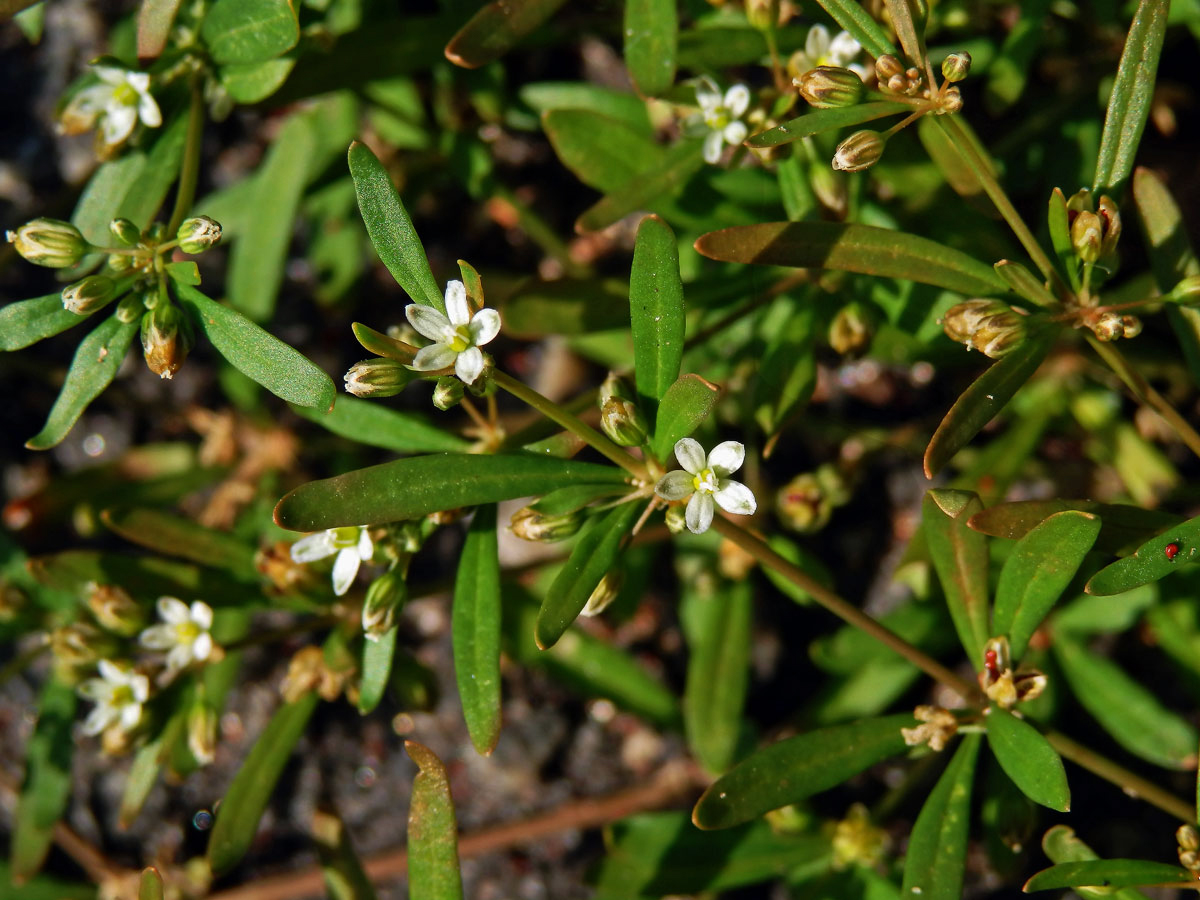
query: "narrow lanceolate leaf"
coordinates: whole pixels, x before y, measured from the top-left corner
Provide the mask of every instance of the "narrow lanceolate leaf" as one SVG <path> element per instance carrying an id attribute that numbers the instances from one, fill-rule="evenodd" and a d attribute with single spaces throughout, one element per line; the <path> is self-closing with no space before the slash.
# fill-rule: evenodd
<path id="1" fill-rule="evenodd" d="M 431 306 L 445 312 L 444 296 L 433 276 L 424 249 L 411 220 L 385 168 L 366 145 L 356 142 L 349 149 L 348 160 L 361 214 L 369 236 L 381 260 L 413 302 Z"/>
<path id="2" fill-rule="evenodd" d="M 138 322 L 123 323 L 113 315 L 99 325 L 79 344 L 64 383 L 42 430 L 26 442 L 27 449 L 43 450 L 55 446 L 64 439 L 85 409 L 113 380 L 138 329 Z"/>
<path id="3" fill-rule="evenodd" d="M 1009 260 L 1001 260 L 995 264 L 994 269 L 1010 288 L 1019 295 L 1030 302 L 1043 307 L 1052 307 L 1058 302 L 1041 281 L 1037 278 L 1022 264 Z"/>
<path id="4" fill-rule="evenodd" d="M 255 322 L 269 321 L 274 312 L 277 294 L 282 283 L 294 229 L 294 222 L 306 184 L 306 175 L 317 146 L 316 123 L 311 116 L 302 113 L 291 116 L 281 129 L 253 181 L 251 202 L 247 204 L 246 228 L 233 245 L 230 255 L 227 289 L 230 304 Z"/>
<path id="5" fill-rule="evenodd" d="M 690 648 L 684 703 L 684 724 L 689 746 L 698 761 L 711 772 L 724 772 L 733 761 L 742 720 L 742 714 L 749 677 L 750 637 L 753 610 L 750 581 L 734 582 L 709 595 L 694 598 L 692 602 L 698 626 L 695 645 Z"/>
<path id="6" fill-rule="evenodd" d="M 890 40 L 887 33 L 879 23 L 866 11 L 858 0 L 817 0 L 826 12 L 845 30 L 853 37 L 875 58 L 885 54 L 896 54 L 897 50 Z"/>
<path id="7" fill-rule="evenodd" d="M 906 897 L 920 896 L 923 900 L 960 900 L 962 893 L 972 786 L 980 743 L 980 734 L 970 734 L 965 736 L 946 769 L 926 801 L 914 825 L 906 855 L 901 894 Z"/>
<path id="8" fill-rule="evenodd" d="M 332 380 L 316 365 L 289 345 L 276 338 L 233 309 L 212 300 L 194 288 L 177 284 L 178 295 L 182 303 L 193 315 L 195 322 L 225 359 L 244 374 L 283 400 L 303 406 L 327 410 L 334 404 L 336 390 Z"/>
<path id="9" fill-rule="evenodd" d="M 0 350 L 9 351 L 21 349 L 53 335 L 58 334 L 84 321 L 89 317 L 73 313 L 63 307 L 61 292 L 42 297 L 10 303 L 0 309 Z"/>
<path id="10" fill-rule="evenodd" d="M 373 886 L 352 846 L 344 825 L 336 813 L 319 809 L 313 816 L 312 833 L 320 861 L 324 881 L 330 900 L 375 900 L 376 895 Z"/>
<path id="11" fill-rule="evenodd" d="M 1109 504 L 1088 500 L 1056 499 L 1046 500 L 1017 501 L 998 504 L 975 514 L 968 522 L 969 527 L 990 536 L 1013 540 L 1019 540 L 1052 515 L 1069 510 L 1084 512 L 1098 516 L 1101 521 L 1101 528 L 1094 547 L 1097 551 L 1116 553 L 1132 543 L 1128 553 L 1152 536 L 1182 522 L 1182 517 L 1158 510 L 1150 510 L 1126 504 Z"/>
<path id="12" fill-rule="evenodd" d="M 17 805 L 11 844 L 11 872 L 15 879 L 26 880 L 40 869 L 52 842 L 54 826 L 62 815 L 70 798 L 71 780 L 71 761 L 74 744 L 71 733 L 76 704 L 74 690 L 58 681 L 49 681 L 43 689 L 38 705 L 37 724 L 26 748 L 25 761 L 25 775 Z"/>
<path id="13" fill-rule="evenodd" d="M 622 483 L 623 471 L 611 466 L 520 453 L 489 455 L 453 454 L 448 453 L 397 460 L 302 485 L 285 496 L 275 508 L 275 521 L 283 528 L 299 531 L 314 531 L 337 526 L 378 524 L 416 518 L 435 512 L 542 494 L 572 484 Z"/>
<path id="14" fill-rule="evenodd" d="M 1200 517 L 1195 517 L 1152 537 L 1140 546 L 1134 553 L 1103 568 L 1090 579 L 1085 588 L 1088 594 L 1105 595 L 1122 593 L 1133 588 L 1159 580 L 1195 561 L 1200 550 Z"/>
<path id="15" fill-rule="evenodd" d="M 393 409 L 375 401 L 345 395 L 339 396 L 333 409 L 326 413 L 318 409 L 294 406 L 293 412 L 337 435 L 348 438 L 358 443 L 402 453 L 423 453 L 445 451 L 463 451 L 469 448 L 469 443 L 456 435 L 432 424 L 422 415 Z"/>
<path id="16" fill-rule="evenodd" d="M 914 726 L 915 722 L 909 713 L 829 727 L 789 738 L 755 752 L 707 789 L 693 809 L 693 822 L 701 829 L 728 828 L 751 820 L 771 810 L 794 803 L 835 786 L 870 766 L 906 750 L 901 728 Z"/>
<path id="17" fill-rule="evenodd" d="M 923 504 L 923 526 L 929 551 L 945 595 L 948 608 L 960 640 L 970 661 L 978 669 L 983 666 L 983 647 L 989 637 L 987 572 L 989 561 L 986 540 L 983 535 L 968 528 L 967 521 L 983 507 L 975 493 L 946 489 L 935 489 L 927 492 Z"/>
<path id="18" fill-rule="evenodd" d="M 544 23 L 566 0 L 495 0 L 476 13 L 451 39 L 444 50 L 446 58 L 456 65 L 468 68 L 477 68 L 500 57 L 513 47 L 520 39 Z"/>
<path id="19" fill-rule="evenodd" d="M 694 374 L 683 375 L 667 389 L 659 405 L 652 444 L 655 455 L 660 459 L 666 458 L 678 440 L 693 433 L 706 418 L 715 404 L 720 392 L 719 387 Z"/>
<path id="20" fill-rule="evenodd" d="M 642 95 L 658 96 L 673 84 L 675 74 L 678 22 L 676 0 L 625 0 L 624 23 L 624 55 L 626 64 L 637 91 Z"/>
<path id="21" fill-rule="evenodd" d="M 1130 752 L 1150 762 L 1172 769 L 1195 768 L 1199 734 L 1187 721 L 1161 704 L 1153 692 L 1136 682 L 1117 665 L 1108 659 L 1087 650 L 1069 634 L 1057 630 L 1053 643 L 1054 654 L 1076 699 L 1118 743 Z"/>
<path id="22" fill-rule="evenodd" d="M 316 693 L 311 693 L 298 700 L 280 707 L 272 717 L 239 770 L 221 803 L 209 842 L 207 856 L 214 874 L 222 874 L 235 866 L 249 849 L 270 796 L 318 701 Z"/>
<path id="23" fill-rule="evenodd" d="M 469 530 L 457 568 L 452 609 L 452 636 L 455 673 L 465 721 L 473 744 L 480 754 L 490 755 L 499 737 L 501 724 L 501 686 L 500 673 L 501 617 L 500 576 L 497 537 L 497 510 L 494 503 L 478 507 Z"/>
<path id="24" fill-rule="evenodd" d="M 539 610 L 535 627 L 535 639 L 539 648 L 544 650 L 554 645 L 579 615 L 602 578 L 616 564 L 625 539 L 642 508 L 641 504 L 631 502 L 622 504 L 591 520 L 581 533 L 569 558 L 556 577 Z"/>
<path id="25" fill-rule="evenodd" d="M 147 867 L 141 873 L 137 900 L 163 900 L 164 895 L 162 878 L 155 867 Z"/>
<path id="26" fill-rule="evenodd" d="M 995 294 L 1004 290 L 1004 283 L 989 266 L 963 253 L 923 237 L 868 225 L 815 222 L 791 222 L 738 226 L 704 234 L 696 241 L 695 249 L 704 256 L 723 261 L 809 268 L 825 268 L 916 281 L 971 295 Z"/>
<path id="27" fill-rule="evenodd" d="M 924 25 L 924 17 L 916 15 L 910 0 L 883 0 L 903 51 L 908 60 L 919 68 L 923 68 L 925 56 Z"/>
<path id="28" fill-rule="evenodd" d="M 410 900 L 461 900 L 463 895 L 458 862 L 456 819 L 446 770 L 438 758 L 424 746 L 413 741 L 405 741 L 405 748 L 421 770 L 414 779 L 408 824 L 408 875 Z"/>
<path id="29" fill-rule="evenodd" d="M 1133 162 L 1149 112 L 1156 79 L 1156 73 L 1166 28 L 1169 0 L 1140 0 L 1133 18 L 1110 97 L 1104 125 L 1093 187 L 1093 194 L 1107 193 L 1115 198 L 1120 196 L 1121 190 L 1133 167 Z"/>
<path id="30" fill-rule="evenodd" d="M 1048 228 L 1052 246 L 1059 261 L 1061 269 L 1067 274 L 1072 290 L 1079 291 L 1081 286 L 1078 261 L 1070 237 L 1069 215 L 1066 205 L 1066 199 L 1061 189 L 1056 187 L 1052 192 L 1048 205 Z"/>
<path id="31" fill-rule="evenodd" d="M 398 628 L 392 627 L 376 640 L 364 640 L 362 652 L 362 675 L 358 705 L 359 712 L 364 715 L 374 710 L 382 699 L 390 677 L 395 652 Z"/>
<path id="32" fill-rule="evenodd" d="M 1056 334 L 1052 329 L 1029 336 L 1025 342 L 993 364 L 963 392 L 945 416 L 932 437 L 925 453 L 924 466 L 926 478 L 932 478 L 991 421 L 1036 371 L 1049 352 Z"/>
<path id="33" fill-rule="evenodd" d="M 758 149 L 776 147 L 831 130 L 861 124 L 911 109 L 906 104 L 890 101 L 873 101 L 849 107 L 822 109 L 815 109 L 772 128 L 753 135 L 746 140 L 746 145 Z"/>
<path id="34" fill-rule="evenodd" d="M 684 345 L 684 302 L 676 239 L 671 227 L 655 215 L 644 218 L 638 229 L 630 278 L 630 313 L 634 352 L 636 386 L 639 400 L 647 417 L 653 421 L 660 400 L 679 375 Z"/>
<path id="35" fill-rule="evenodd" d="M 1004 709 L 993 706 L 988 709 L 985 720 L 989 745 L 1004 771 L 1023 793 L 1035 802 L 1060 812 L 1068 812 L 1070 807 L 1070 795 L 1065 771 L 1060 757 L 1047 740 L 1035 727 Z"/>
<path id="36" fill-rule="evenodd" d="M 1029 639 L 1074 577 L 1081 563 L 1094 544 L 1101 528 L 1101 519 L 1096 515 L 1075 511 L 1064 511 L 1049 517 L 1020 540 L 1005 563 L 1000 575 L 995 597 L 992 631 L 995 635 L 1008 634 L 1012 657 L 1019 660 L 1027 647 Z"/>
<path id="37" fill-rule="evenodd" d="M 1038 891 L 1076 887 L 1099 887 L 1115 889 L 1119 888 L 1168 884 L 1176 885 L 1194 883 L 1194 876 L 1186 870 L 1179 867 L 1147 860 L 1125 859 L 1112 859 L 1062 863 L 1043 870 L 1029 879 L 1021 890 L 1027 893 Z"/>
<path id="38" fill-rule="evenodd" d="M 254 550 L 244 542 L 228 534 L 205 527 L 190 520 L 151 509 L 125 508 L 112 508 L 101 512 L 101 518 L 111 530 L 135 543 L 170 556 L 174 556 L 222 569 L 239 578 L 257 580 Z"/>
<path id="39" fill-rule="evenodd" d="M 599 201 L 583 213 L 574 224 L 580 234 L 598 231 L 611 225 L 633 212 L 653 205 L 655 201 L 672 194 L 703 166 L 702 145 L 700 141 L 688 139 L 682 141 L 667 152 L 660 163 L 640 172 L 622 186 Z"/>
<path id="40" fill-rule="evenodd" d="M 218 64 L 257 62 L 275 57 L 292 48 L 299 39 L 299 27 L 296 13 L 291 0 L 216 0 L 205 16 L 201 29 L 201 34 L 212 61 Z"/>
<path id="41" fill-rule="evenodd" d="M 163 51 L 174 19 L 182 0 L 143 0 L 137 19 L 137 54 L 140 61 L 155 60 Z"/>

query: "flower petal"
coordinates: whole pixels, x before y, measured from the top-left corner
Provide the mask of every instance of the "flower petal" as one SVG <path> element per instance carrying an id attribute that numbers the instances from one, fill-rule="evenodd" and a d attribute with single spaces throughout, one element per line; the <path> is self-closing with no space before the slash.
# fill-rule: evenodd
<path id="1" fill-rule="evenodd" d="M 708 454 L 707 465 L 720 477 L 725 477 L 741 468 L 744 461 L 744 446 L 738 441 L 726 441 L 719 444 Z"/>
<path id="2" fill-rule="evenodd" d="M 211 636 L 208 632 L 203 632 L 193 641 L 190 651 L 192 658 L 201 662 L 206 661 L 212 653 L 213 643 Z"/>
<path id="3" fill-rule="evenodd" d="M 192 649 L 190 645 L 184 644 L 179 644 L 172 649 L 167 655 L 166 660 L 166 668 L 168 673 L 174 674 L 186 668 L 192 660 Z"/>
<path id="4" fill-rule="evenodd" d="M 112 686 L 105 680 L 101 678 L 92 678 L 83 682 L 78 686 L 77 690 L 80 695 L 87 699 L 98 703 L 111 696 L 112 690 Z"/>
<path id="5" fill-rule="evenodd" d="M 471 312 L 464 284 L 457 280 L 452 280 L 447 283 L 445 294 L 445 303 L 449 322 L 456 327 L 468 324 L 471 320 Z"/>
<path id="6" fill-rule="evenodd" d="M 98 669 L 101 676 L 104 680 L 114 685 L 121 685 L 129 683 L 129 677 L 126 671 L 108 659 L 101 659 L 98 663 Z"/>
<path id="7" fill-rule="evenodd" d="M 130 688 L 135 698 L 140 702 L 144 702 L 149 697 L 149 680 L 145 675 L 139 674 L 133 674 L 129 681 Z"/>
<path id="8" fill-rule="evenodd" d="M 655 486 L 655 493 L 660 497 L 669 501 L 677 501 L 682 500 L 695 492 L 694 476 L 685 471 L 675 470 L 664 475 Z"/>
<path id="9" fill-rule="evenodd" d="M 455 362 L 455 371 L 458 377 L 466 384 L 473 384 L 481 374 L 484 368 L 484 360 L 482 352 L 476 347 L 471 347 L 457 355 Z"/>
<path id="10" fill-rule="evenodd" d="M 177 598 L 168 596 L 163 596 L 158 599 L 156 606 L 159 617 L 165 622 L 171 625 L 179 625 L 190 621 L 190 614 L 187 605 Z"/>
<path id="11" fill-rule="evenodd" d="M 823 57 L 827 56 L 830 46 L 830 35 L 824 25 L 818 24 L 811 27 L 806 38 L 805 49 L 806 55 L 812 60 L 814 65 L 820 65 Z"/>
<path id="12" fill-rule="evenodd" d="M 732 122 L 723 130 L 722 135 L 724 141 L 734 146 L 740 145 L 746 138 L 748 131 L 747 127 L 743 122 L 737 121 Z"/>
<path id="13" fill-rule="evenodd" d="M 475 346 L 481 346 L 488 343 L 498 335 L 501 325 L 500 315 L 496 310 L 489 308 L 483 308 L 472 319 L 469 326 L 469 331 Z"/>
<path id="14" fill-rule="evenodd" d="M 332 580 L 335 596 L 341 596 L 348 592 L 360 566 L 360 559 L 355 548 L 345 548 L 339 552 L 332 571 Z"/>
<path id="15" fill-rule="evenodd" d="M 703 147 L 703 157 L 706 162 L 710 164 L 717 164 L 720 159 L 723 142 L 723 137 L 721 131 L 711 131 L 705 136 Z"/>
<path id="16" fill-rule="evenodd" d="M 121 707 L 119 715 L 121 729 L 125 731 L 132 731 L 139 723 L 142 716 L 142 707 L 140 703 L 130 703 Z"/>
<path id="17" fill-rule="evenodd" d="M 372 558 L 374 551 L 373 543 L 368 529 L 364 527 L 360 531 L 359 537 L 356 546 L 356 551 L 363 562 L 368 561 Z"/>
<path id="18" fill-rule="evenodd" d="M 447 343 L 435 343 L 422 348 L 416 355 L 409 368 L 416 371 L 436 371 L 447 368 L 453 365 L 458 355 Z"/>
<path id="19" fill-rule="evenodd" d="M 213 611 L 211 607 L 202 601 L 196 600 L 190 605 L 190 620 L 203 629 L 207 630 L 211 628 L 213 619 Z"/>
<path id="20" fill-rule="evenodd" d="M 333 535 L 330 531 L 323 531 L 305 536 L 294 543 L 291 548 L 290 553 L 292 560 L 297 563 L 309 563 L 329 556 L 336 552 Z"/>
<path id="21" fill-rule="evenodd" d="M 150 77 L 149 73 L 143 72 L 122 72 L 122 80 L 139 94 L 145 94 L 148 90 L 150 82 Z"/>
<path id="22" fill-rule="evenodd" d="M 456 337 L 454 327 L 446 316 L 438 310 L 430 307 L 414 303 L 405 306 L 405 314 L 408 321 L 417 332 L 428 339 L 437 342 L 448 343 Z"/>
<path id="23" fill-rule="evenodd" d="M 715 108 L 720 105 L 722 97 L 716 83 L 708 76 L 701 76 L 698 80 L 695 90 L 697 103 L 705 111 Z"/>
<path id="24" fill-rule="evenodd" d="M 840 31 L 833 39 L 828 50 L 828 54 L 835 65 L 842 66 L 854 59 L 862 50 L 861 44 L 846 31 Z"/>
<path id="25" fill-rule="evenodd" d="M 93 73 L 103 82 L 108 85 L 115 86 L 125 83 L 128 74 L 127 70 L 115 66 L 97 65 L 92 67 Z M 110 87 L 109 93 L 112 92 Z"/>
<path id="26" fill-rule="evenodd" d="M 148 93 L 145 93 L 140 96 L 137 108 L 138 112 L 138 116 L 144 125 L 148 127 L 156 128 L 162 125 L 162 118 L 160 109 L 153 96 Z"/>
<path id="27" fill-rule="evenodd" d="M 108 726 L 117 716 L 117 712 L 112 706 L 102 705 L 93 709 L 85 719 L 82 729 L 83 733 L 88 736 L 94 736 L 105 730 Z"/>
<path id="28" fill-rule="evenodd" d="M 132 132 L 137 120 L 137 113 L 134 107 L 122 105 L 109 105 L 102 119 L 101 130 L 105 144 L 112 146 L 122 143 Z"/>
<path id="29" fill-rule="evenodd" d="M 167 624 L 162 624 L 149 627 L 142 631 L 137 639 L 141 646 L 154 650 L 168 650 L 177 644 L 175 626 Z"/>
<path id="30" fill-rule="evenodd" d="M 685 514 L 685 521 L 688 528 L 693 534 L 701 534 L 707 531 L 711 524 L 714 513 L 714 506 L 712 495 L 706 493 L 696 492 L 688 502 Z"/>
<path id="31" fill-rule="evenodd" d="M 720 507 L 730 513 L 740 515 L 752 515 L 756 510 L 756 500 L 751 490 L 740 482 L 724 479 L 719 482 L 718 490 L 713 493 L 713 498 Z"/>
<path id="32" fill-rule="evenodd" d="M 676 442 L 674 449 L 675 456 L 682 468 L 693 475 L 698 475 L 704 470 L 706 463 L 704 450 L 698 442 L 691 438 L 685 437 Z"/>
<path id="33" fill-rule="evenodd" d="M 723 104 L 735 118 L 742 116 L 748 108 L 751 98 L 749 88 L 744 84 L 737 84 L 732 86 L 726 91 Z"/>

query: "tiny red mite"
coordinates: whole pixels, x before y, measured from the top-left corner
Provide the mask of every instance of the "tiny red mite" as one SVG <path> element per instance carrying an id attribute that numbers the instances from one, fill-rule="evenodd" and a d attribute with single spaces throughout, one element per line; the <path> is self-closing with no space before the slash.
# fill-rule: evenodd
<path id="1" fill-rule="evenodd" d="M 1178 544 L 1173 542 L 1166 545 L 1164 552 L 1168 560 L 1174 560 L 1179 552 L 1180 548 Z"/>

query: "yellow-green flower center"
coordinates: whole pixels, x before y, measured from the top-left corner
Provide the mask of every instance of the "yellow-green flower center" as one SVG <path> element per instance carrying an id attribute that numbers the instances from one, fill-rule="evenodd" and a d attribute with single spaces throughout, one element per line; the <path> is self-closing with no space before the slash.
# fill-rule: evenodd
<path id="1" fill-rule="evenodd" d="M 189 645 L 194 642 L 201 632 L 200 626 L 191 620 L 174 626 L 176 639 L 177 643 Z"/>
<path id="2" fill-rule="evenodd" d="M 346 548 L 356 546 L 359 540 L 360 532 L 360 528 L 356 526 L 346 526 L 333 529 L 333 543 L 336 548 Z"/>
<path id="3" fill-rule="evenodd" d="M 113 97 L 116 102 L 126 106 L 133 106 L 137 104 L 138 100 L 138 93 L 131 85 L 123 82 L 115 87 L 113 91 Z"/>
<path id="4" fill-rule="evenodd" d="M 111 705 L 115 707 L 122 707 L 136 702 L 132 688 L 128 685 L 122 684 L 113 689 L 111 697 Z"/>
<path id="5" fill-rule="evenodd" d="M 715 493 L 718 488 L 718 478 L 712 468 L 706 468 L 700 473 L 693 477 L 694 491 L 702 493 Z"/>
<path id="6" fill-rule="evenodd" d="M 722 131 L 731 123 L 732 119 L 730 112 L 725 106 L 718 106 L 706 111 L 704 115 L 705 122 L 708 127 L 715 131 Z"/>
<path id="7" fill-rule="evenodd" d="M 460 325 L 455 330 L 455 337 L 450 341 L 449 345 L 452 350 L 457 353 L 461 353 L 473 345 L 472 339 L 468 325 Z"/>

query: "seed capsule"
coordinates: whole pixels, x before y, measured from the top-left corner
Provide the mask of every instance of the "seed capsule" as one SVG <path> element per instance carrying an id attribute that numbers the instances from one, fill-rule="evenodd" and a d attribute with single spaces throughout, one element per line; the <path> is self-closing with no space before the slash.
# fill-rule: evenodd
<path id="1" fill-rule="evenodd" d="M 841 142 L 836 149 L 832 164 L 833 168 L 840 171 L 855 172 L 863 171 L 878 162 L 882 155 L 885 143 L 883 136 L 878 132 L 871 130 L 860 130 Z"/>

